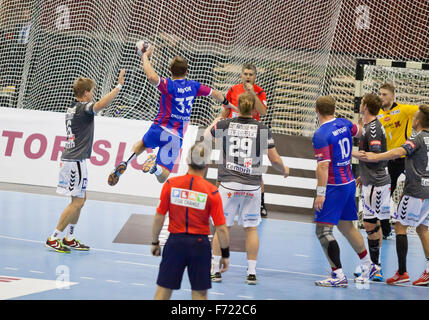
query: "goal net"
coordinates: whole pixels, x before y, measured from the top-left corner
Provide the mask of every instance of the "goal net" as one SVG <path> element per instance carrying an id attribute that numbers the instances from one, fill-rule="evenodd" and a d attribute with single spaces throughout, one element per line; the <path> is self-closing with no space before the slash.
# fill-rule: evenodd
<path id="1" fill-rule="evenodd" d="M 0 106 L 56 111 L 63 112 L 72 98 L 71 86 L 75 77 L 84 76 L 96 79 L 95 99 L 99 99 L 114 87 L 120 68 L 126 68 L 125 85 L 112 105 L 103 112 L 102 116 L 152 120 L 157 113 L 159 92 L 147 82 L 134 49 L 135 42 L 145 38 L 155 45 L 153 59 L 154 67 L 160 75 L 169 76 L 169 60 L 176 55 L 182 55 L 190 62 L 189 77 L 226 93 L 229 87 L 240 82 L 241 65 L 250 62 L 258 66 L 257 83 L 267 92 L 269 111 L 261 120 L 272 127 L 273 132 L 295 135 L 311 135 L 317 126 L 314 108 L 315 98 L 322 94 L 332 94 L 337 101 L 338 115 L 351 119 L 353 115 L 355 61 L 357 57 L 398 59 L 425 62 L 429 57 L 429 28 L 427 21 L 429 2 L 416 0 L 387 0 L 371 1 L 349 0 L 233 0 L 105 0 L 101 1 L 89 0 L 0 0 Z M 198 98 L 193 107 L 191 125 L 207 126 L 220 111 L 220 106 L 208 98 Z"/>

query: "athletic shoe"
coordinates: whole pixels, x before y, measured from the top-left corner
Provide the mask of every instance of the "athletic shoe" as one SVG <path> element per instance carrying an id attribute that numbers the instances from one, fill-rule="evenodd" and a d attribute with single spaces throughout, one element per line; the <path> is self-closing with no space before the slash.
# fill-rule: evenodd
<path id="1" fill-rule="evenodd" d="M 214 282 L 220 282 L 222 281 L 222 277 L 220 272 L 215 272 L 217 273 L 211 274 L 211 281 Z"/>
<path id="2" fill-rule="evenodd" d="M 372 278 L 369 279 L 373 281 L 376 282 L 384 282 L 384 279 L 383 274 L 380 266 L 380 270 L 374 274 Z"/>
<path id="3" fill-rule="evenodd" d="M 246 276 L 246 283 L 249 285 L 256 285 L 257 283 L 257 279 L 255 274 L 250 274 Z"/>
<path id="4" fill-rule="evenodd" d="M 261 205 L 261 208 L 260 213 L 262 218 L 267 218 L 268 215 L 267 210 L 265 206 L 266 205 Z"/>
<path id="5" fill-rule="evenodd" d="M 69 241 L 65 238 L 63 238 L 63 245 L 71 249 L 82 251 L 89 251 L 90 248 L 87 246 L 79 242 L 77 239 L 73 238 L 73 239 Z"/>
<path id="6" fill-rule="evenodd" d="M 52 239 L 51 241 L 50 237 L 46 240 L 45 246 L 48 248 L 53 250 L 57 252 L 64 253 L 70 253 L 70 249 L 68 248 L 63 245 L 60 239 Z"/>
<path id="7" fill-rule="evenodd" d="M 150 154 L 144 163 L 142 167 L 142 171 L 145 173 L 149 172 L 153 167 L 155 167 L 155 171 L 150 173 L 154 173 L 156 170 L 156 162 L 155 164 L 156 159 L 156 155 L 157 154 L 154 153 Z"/>
<path id="8" fill-rule="evenodd" d="M 108 177 L 108 183 L 111 187 L 112 186 L 116 185 L 119 180 L 119 178 L 125 171 L 127 167 L 127 162 L 121 161 L 118 165 L 110 174 Z"/>
<path id="9" fill-rule="evenodd" d="M 361 267 L 362 272 L 361 273 L 358 277 L 354 279 L 354 282 L 357 283 L 365 283 L 369 281 L 369 279 L 372 279 L 374 275 L 380 271 L 381 269 L 381 267 L 375 264 L 371 264 L 370 267 L 367 267 L 363 265 Z"/>
<path id="10" fill-rule="evenodd" d="M 420 277 L 420 278 L 412 283 L 415 286 L 425 286 L 429 285 L 429 272 L 428 272 L 425 270 L 423 274 Z"/>
<path id="11" fill-rule="evenodd" d="M 402 283 L 409 282 L 410 280 L 408 273 L 406 272 L 405 271 L 403 275 L 400 275 L 398 271 L 397 271 L 393 277 L 386 280 L 386 283 L 389 284 L 393 285 Z"/>
<path id="12" fill-rule="evenodd" d="M 384 236 L 383 234 L 383 240 L 390 240 L 395 239 L 395 235 L 393 230 L 388 234 L 390 235 Z"/>
<path id="13" fill-rule="evenodd" d="M 315 284 L 316 286 L 329 287 L 340 287 L 344 288 L 348 286 L 348 282 L 346 277 L 344 274 L 340 277 L 334 272 L 332 272 L 330 278 L 324 280 L 316 281 Z"/>

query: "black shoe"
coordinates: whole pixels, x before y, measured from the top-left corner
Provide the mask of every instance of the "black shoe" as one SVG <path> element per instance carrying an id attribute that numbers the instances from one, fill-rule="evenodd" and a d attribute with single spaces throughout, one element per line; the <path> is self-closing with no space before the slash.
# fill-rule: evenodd
<path id="1" fill-rule="evenodd" d="M 247 275 L 246 279 L 246 283 L 250 285 L 256 285 L 257 283 L 257 279 L 255 274 L 250 274 L 248 275 Z"/>
<path id="2" fill-rule="evenodd" d="M 222 281 L 222 277 L 220 272 L 216 272 L 215 274 L 211 274 L 211 281 L 214 282 L 220 282 Z"/>
<path id="3" fill-rule="evenodd" d="M 267 218 L 268 215 L 267 210 L 265 206 L 261 206 L 261 212 L 260 210 L 261 218 Z"/>

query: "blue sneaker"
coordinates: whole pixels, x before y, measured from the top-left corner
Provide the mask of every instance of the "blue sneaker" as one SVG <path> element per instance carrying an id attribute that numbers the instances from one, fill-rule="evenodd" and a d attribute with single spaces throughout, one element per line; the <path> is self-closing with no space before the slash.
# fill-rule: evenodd
<path id="1" fill-rule="evenodd" d="M 344 288 L 348 286 L 348 282 L 346 276 L 343 274 L 339 276 L 334 272 L 332 272 L 330 278 L 324 280 L 316 281 L 315 284 L 316 286 L 329 287 L 340 287 Z"/>
<path id="2" fill-rule="evenodd" d="M 374 275 L 378 273 L 381 269 L 381 267 L 375 264 L 371 264 L 371 265 L 369 268 L 363 265 L 361 267 L 362 272 L 361 273 L 359 276 L 354 279 L 355 283 L 365 283 L 367 282 L 374 277 Z"/>
<path id="3" fill-rule="evenodd" d="M 381 269 L 381 265 L 380 268 L 380 270 L 374 274 L 372 278 L 369 279 L 376 282 L 384 282 L 383 274 Z"/>

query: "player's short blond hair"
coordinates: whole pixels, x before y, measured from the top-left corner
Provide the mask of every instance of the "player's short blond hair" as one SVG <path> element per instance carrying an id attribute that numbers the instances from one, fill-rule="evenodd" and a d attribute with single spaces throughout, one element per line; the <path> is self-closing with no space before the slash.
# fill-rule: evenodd
<path id="1" fill-rule="evenodd" d="M 73 86 L 74 97 L 80 98 L 84 95 L 85 91 L 91 91 L 95 86 L 95 81 L 92 79 L 84 77 L 79 77 L 74 81 Z"/>
<path id="2" fill-rule="evenodd" d="M 385 89 L 389 91 L 393 94 L 395 93 L 395 88 L 396 90 L 395 86 L 391 83 L 385 82 L 387 83 L 383 83 L 380 87 L 380 89 Z"/>
<path id="3" fill-rule="evenodd" d="M 420 125 L 424 128 L 429 128 L 429 106 L 427 105 L 420 105 L 419 107 L 419 111 L 418 118 L 420 122 Z"/>
<path id="4" fill-rule="evenodd" d="M 255 95 L 251 93 L 247 92 L 246 92 L 244 93 L 243 93 L 239 96 L 238 107 L 239 110 L 241 115 L 246 116 L 251 115 L 253 111 L 255 103 Z"/>
<path id="5" fill-rule="evenodd" d="M 334 115 L 335 111 L 335 106 L 336 104 L 334 99 L 330 96 L 320 96 L 316 101 L 316 108 L 319 113 L 323 116 Z"/>

